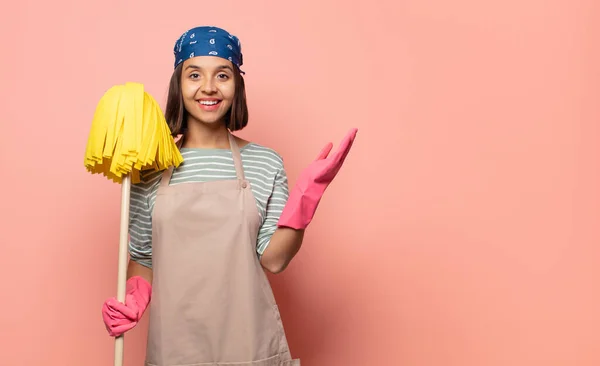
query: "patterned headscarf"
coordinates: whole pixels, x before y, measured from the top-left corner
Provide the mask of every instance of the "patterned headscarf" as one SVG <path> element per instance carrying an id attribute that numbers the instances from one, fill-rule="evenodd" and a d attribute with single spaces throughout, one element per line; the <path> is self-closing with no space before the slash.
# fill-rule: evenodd
<path id="1" fill-rule="evenodd" d="M 230 61 L 239 68 L 243 63 L 243 58 L 241 50 L 241 44 L 238 38 L 221 28 L 210 26 L 201 26 L 185 31 L 179 38 L 175 44 L 174 49 L 175 62 L 174 65 L 175 68 L 187 59 L 199 56 L 216 56 L 226 59 Z"/>

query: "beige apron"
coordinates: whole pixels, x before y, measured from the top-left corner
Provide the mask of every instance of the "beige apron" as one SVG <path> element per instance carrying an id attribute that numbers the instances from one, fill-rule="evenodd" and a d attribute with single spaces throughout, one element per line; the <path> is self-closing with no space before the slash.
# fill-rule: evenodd
<path id="1" fill-rule="evenodd" d="M 153 292 L 149 312 L 149 330 L 145 366 L 197 366 L 201 365 L 270 366 L 299 366 L 301 361 L 292 359 L 277 305 L 270 285 L 256 254 L 257 236 L 260 224 L 259 215 L 249 182 L 245 178 L 239 149 L 233 136 L 228 134 L 237 176 L 237 180 L 229 180 L 169 185 L 173 168 L 165 171 L 160 182 L 153 214 Z"/>

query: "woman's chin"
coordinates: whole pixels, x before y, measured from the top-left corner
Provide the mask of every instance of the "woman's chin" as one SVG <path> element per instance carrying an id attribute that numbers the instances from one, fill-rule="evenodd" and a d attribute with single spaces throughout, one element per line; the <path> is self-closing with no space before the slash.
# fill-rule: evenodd
<path id="1" fill-rule="evenodd" d="M 223 116 L 221 115 L 195 115 L 192 122 L 193 122 L 208 126 L 213 126 L 222 124 L 223 120 Z"/>

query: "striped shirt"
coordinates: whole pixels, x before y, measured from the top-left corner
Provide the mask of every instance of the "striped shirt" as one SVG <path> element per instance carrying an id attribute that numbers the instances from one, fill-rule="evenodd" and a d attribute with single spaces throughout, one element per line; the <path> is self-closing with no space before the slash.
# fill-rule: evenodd
<path id="1" fill-rule="evenodd" d="M 277 227 L 277 223 L 288 197 L 288 183 L 282 159 L 278 153 L 271 149 L 252 142 L 240 148 L 240 152 L 245 176 L 250 181 L 261 221 L 256 247 L 257 255 L 260 257 L 268 245 L 273 234 Z M 152 214 L 162 172 L 142 172 L 140 182 L 132 185 L 130 201 L 129 252 L 131 259 L 147 267 L 152 268 Z M 231 149 L 214 149 L 180 148 L 184 161 L 173 173 L 170 185 L 181 184 L 191 182 L 203 182 L 230 179 L 237 179 Z"/>

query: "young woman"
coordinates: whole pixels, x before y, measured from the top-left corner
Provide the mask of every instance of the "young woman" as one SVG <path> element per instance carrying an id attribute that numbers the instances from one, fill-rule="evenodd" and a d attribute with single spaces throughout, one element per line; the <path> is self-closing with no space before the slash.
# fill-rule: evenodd
<path id="1" fill-rule="evenodd" d="M 304 232 L 311 221 L 323 193 L 342 165 L 358 130 L 352 129 L 344 139 L 338 151 L 330 155 L 332 144 L 328 144 L 299 177 L 296 186 L 289 192 L 282 158 L 273 149 L 235 137 L 231 132 L 243 129 L 248 121 L 244 82 L 241 69 L 243 59 L 239 39 L 218 27 L 197 27 L 184 32 L 174 46 L 175 67 L 170 84 L 165 116 L 173 135 L 182 138 L 177 142 L 185 162 L 176 169 L 142 175 L 142 182 L 132 187 L 130 210 L 130 257 L 125 304 L 111 297 L 102 307 L 104 321 L 110 336 L 118 336 L 133 328 L 149 308 L 149 326 L 146 366 L 237 365 L 268 366 L 299 365 L 300 361 L 291 357 L 277 305 L 264 269 L 277 274 L 286 268 L 301 246 Z"/>

